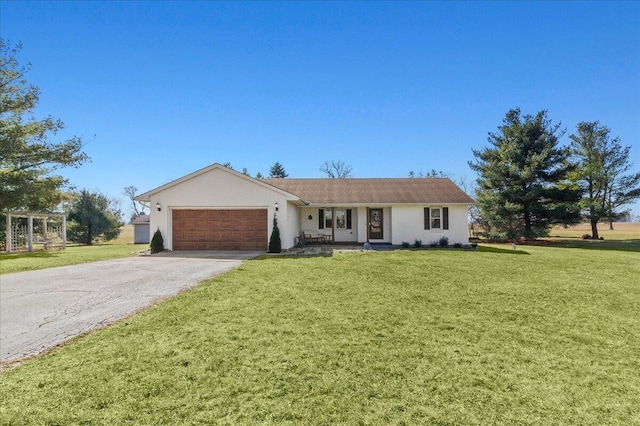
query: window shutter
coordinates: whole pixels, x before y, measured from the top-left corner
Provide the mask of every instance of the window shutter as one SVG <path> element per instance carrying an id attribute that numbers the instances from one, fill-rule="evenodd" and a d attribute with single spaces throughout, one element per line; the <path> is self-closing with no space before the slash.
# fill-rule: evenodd
<path id="1" fill-rule="evenodd" d="M 346 212 L 346 229 L 352 229 L 352 209 L 347 209 Z"/>
<path id="2" fill-rule="evenodd" d="M 429 230 L 430 228 L 430 208 L 424 208 L 424 228 L 425 230 Z"/>
<path id="3" fill-rule="evenodd" d="M 448 216 L 449 211 L 448 207 L 443 207 L 442 209 L 442 213 L 443 219 L 442 217 L 443 223 L 443 228 L 444 230 L 448 230 L 449 228 L 449 214 Z"/>
<path id="4" fill-rule="evenodd" d="M 318 229 L 324 229 L 324 222 L 325 220 L 324 209 L 319 209 L 318 218 Z"/>

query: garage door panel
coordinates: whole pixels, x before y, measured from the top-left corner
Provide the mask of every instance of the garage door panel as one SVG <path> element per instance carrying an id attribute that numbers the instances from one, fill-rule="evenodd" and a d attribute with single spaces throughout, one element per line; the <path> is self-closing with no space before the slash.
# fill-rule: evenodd
<path id="1" fill-rule="evenodd" d="M 173 250 L 265 250 L 267 246 L 267 238 L 268 226 L 266 209 L 229 209 L 225 210 L 173 210 L 173 222 L 172 226 L 173 234 Z"/>
<path id="2" fill-rule="evenodd" d="M 240 230 L 234 230 L 236 231 L 231 230 L 232 234 L 231 236 L 233 239 L 240 240 L 244 238 L 245 237 L 245 233 L 244 232 Z"/>
<path id="3" fill-rule="evenodd" d="M 222 241 L 229 241 L 233 240 L 233 234 L 232 230 L 228 229 L 230 230 L 222 230 L 215 236 L 218 238 Z"/>

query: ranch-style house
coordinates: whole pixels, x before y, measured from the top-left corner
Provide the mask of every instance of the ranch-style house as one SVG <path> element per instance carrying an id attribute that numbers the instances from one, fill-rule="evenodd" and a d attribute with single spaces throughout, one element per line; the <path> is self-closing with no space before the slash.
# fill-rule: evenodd
<path id="1" fill-rule="evenodd" d="M 277 219 L 283 249 L 290 249 L 301 241 L 347 243 L 384 243 L 398 245 L 418 239 L 426 244 L 446 236 L 450 243 L 468 244 L 468 209 L 474 200 L 447 178 L 395 178 L 299 179 L 282 178 L 256 179 L 216 163 L 137 196 L 137 200 L 150 203 L 150 234 L 160 229 L 167 250 L 266 250 L 273 227 L 273 218 Z"/>

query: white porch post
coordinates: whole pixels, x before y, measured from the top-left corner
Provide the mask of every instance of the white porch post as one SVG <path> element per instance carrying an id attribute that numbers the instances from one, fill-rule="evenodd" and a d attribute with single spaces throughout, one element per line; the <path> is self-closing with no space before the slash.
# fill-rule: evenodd
<path id="1" fill-rule="evenodd" d="M 31 252 L 33 251 L 33 216 L 29 214 L 28 219 L 28 251 Z"/>
<path id="2" fill-rule="evenodd" d="M 6 250 L 7 252 L 11 252 L 12 248 L 12 243 L 13 237 L 11 224 L 12 220 L 12 217 L 10 213 L 6 213 Z"/>
<path id="3" fill-rule="evenodd" d="M 66 234 L 66 216 L 65 214 L 62 218 L 62 243 L 63 249 L 66 249 L 66 241 L 67 243 Z"/>

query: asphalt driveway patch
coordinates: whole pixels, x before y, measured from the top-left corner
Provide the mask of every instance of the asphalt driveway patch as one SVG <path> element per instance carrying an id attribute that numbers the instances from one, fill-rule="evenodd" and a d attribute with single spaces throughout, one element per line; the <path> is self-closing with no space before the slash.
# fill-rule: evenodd
<path id="1" fill-rule="evenodd" d="M 0 362 L 7 363 L 39 354 L 64 341 L 85 332 L 113 323 L 157 302 L 196 285 L 201 281 L 226 272 L 239 266 L 244 261 L 262 253 L 250 252 L 174 252 L 160 255 L 134 257 L 10 274 L 0 276 Z"/>

